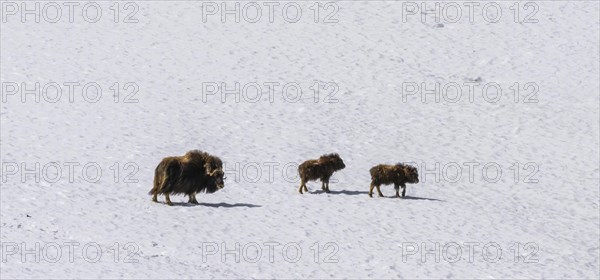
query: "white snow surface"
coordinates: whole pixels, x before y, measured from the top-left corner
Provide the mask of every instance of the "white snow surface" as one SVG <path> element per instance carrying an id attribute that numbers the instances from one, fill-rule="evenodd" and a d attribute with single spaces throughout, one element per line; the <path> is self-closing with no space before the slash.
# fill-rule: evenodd
<path id="1" fill-rule="evenodd" d="M 2 84 L 97 83 L 102 87 L 102 98 L 96 103 L 84 101 L 78 91 L 70 103 L 65 89 L 59 102 L 33 101 L 33 96 L 7 95 L 1 106 L 1 155 L 4 168 L 1 195 L 2 278 L 543 278 L 599 278 L 599 146 L 600 4 L 596 1 L 539 1 L 535 23 L 515 23 L 510 8 L 515 2 L 498 2 L 504 11 L 501 21 L 491 24 L 479 16 L 471 23 L 465 15 L 457 22 L 420 21 L 420 13 L 404 22 L 402 1 L 337 2 L 336 23 L 314 22 L 311 7 L 316 2 L 299 2 L 304 16 L 294 24 L 277 15 L 272 23 L 263 17 L 258 23 L 221 21 L 218 15 L 202 20 L 202 1 L 138 1 L 137 23 L 112 22 L 111 2 L 98 2 L 105 14 L 97 23 L 87 23 L 77 16 L 73 22 L 25 22 L 13 17 L 0 24 Z M 151 202 L 149 194 L 156 166 L 163 157 L 183 154 L 197 148 L 220 157 L 225 163 L 228 177 L 224 189 L 213 194 L 198 194 L 199 206 L 190 205 L 184 196 L 172 196 L 175 206 Z M 403 83 L 464 83 L 468 81 L 500 84 L 503 96 L 496 104 L 482 99 L 479 88 L 471 102 L 465 90 L 459 102 L 434 102 L 431 94 L 424 103 L 419 94 L 403 97 Z M 271 102 L 265 86 L 260 102 L 236 101 L 231 94 L 223 104 L 218 93 L 203 100 L 203 83 L 215 82 L 245 85 L 255 82 L 299 83 L 303 94 L 298 102 L 286 102 L 278 86 Z M 407 199 L 393 198 L 393 186 L 381 186 L 386 198 L 368 197 L 370 178 L 368 170 L 378 163 L 417 162 L 421 183 L 407 185 Z M 339 153 L 347 167 L 334 175 L 329 195 L 320 191 L 320 182 L 309 182 L 309 193 L 300 196 L 294 165 L 333 152 Z M 25 163 L 29 170 L 55 162 L 64 168 L 58 182 L 20 172 L 9 176 L 7 163 Z M 109 87 L 116 82 L 138 84 L 137 103 L 122 102 L 130 90 L 122 89 L 117 104 Z M 529 81 L 539 86 L 535 103 L 514 102 L 510 86 L 520 82 L 522 100 L 531 90 L 523 87 Z M 315 103 L 310 87 L 316 82 L 337 84 L 336 102 L 327 102 L 325 88 Z M 99 180 L 91 183 L 82 173 L 82 165 L 94 162 L 103 169 Z M 483 177 L 482 166 L 496 162 L 503 172 L 497 182 Z M 100 246 L 102 255 L 98 261 L 83 259 L 94 254 L 96 246 L 82 253 L 85 243 Z M 56 263 L 50 262 L 56 250 L 48 244 L 60 244 L 63 252 Z M 77 164 L 72 183 L 67 174 L 69 161 Z M 64 244 L 78 243 L 71 260 Z M 465 163 L 478 163 L 471 179 Z M 240 260 L 220 249 L 234 251 L 238 243 Z M 13 252 L 14 244 L 35 253 Z M 518 162 L 520 172 L 515 183 L 513 163 Z M 461 166 L 461 177 L 454 181 L 456 165 Z M 472 254 L 467 250 L 470 243 L 476 243 Z M 436 181 L 435 169 L 444 175 Z M 35 243 L 46 249 L 35 252 Z M 497 247 L 503 254 L 495 260 Z M 262 174 L 255 181 L 257 166 Z M 270 179 L 269 165 L 275 166 Z"/>

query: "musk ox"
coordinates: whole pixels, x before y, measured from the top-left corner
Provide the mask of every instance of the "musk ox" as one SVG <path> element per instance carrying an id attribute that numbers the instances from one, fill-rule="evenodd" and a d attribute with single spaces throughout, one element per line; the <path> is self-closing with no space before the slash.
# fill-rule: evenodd
<path id="1" fill-rule="evenodd" d="M 222 166 L 222 162 L 219 158 L 198 150 L 192 150 L 182 156 L 168 157 L 164 158 L 156 167 L 153 187 L 149 193 L 152 197 L 152 201 L 157 202 L 157 195 L 164 194 L 167 205 L 173 205 L 169 196 L 171 194 L 183 194 L 189 196 L 189 203 L 198 204 L 195 195 L 201 192 L 212 193 L 224 187 L 224 174 Z"/>
<path id="2" fill-rule="evenodd" d="M 345 164 L 338 154 L 329 154 L 323 155 L 318 159 L 314 160 L 308 160 L 299 165 L 298 170 L 301 181 L 299 190 L 300 194 L 303 194 L 303 190 L 308 192 L 306 182 L 320 179 L 322 182 L 322 188 L 325 192 L 329 192 L 329 180 L 334 172 L 345 168 Z"/>
<path id="3" fill-rule="evenodd" d="M 417 169 L 409 165 L 405 165 L 400 163 L 395 165 L 377 165 L 370 169 L 371 179 L 371 183 L 369 192 L 369 196 L 372 197 L 374 187 L 376 187 L 380 197 L 384 196 L 380 189 L 380 185 L 387 185 L 393 183 L 396 191 L 396 197 L 400 197 L 399 192 L 399 186 L 403 187 L 402 197 L 405 197 L 406 187 L 405 183 L 417 183 L 419 182 Z"/>

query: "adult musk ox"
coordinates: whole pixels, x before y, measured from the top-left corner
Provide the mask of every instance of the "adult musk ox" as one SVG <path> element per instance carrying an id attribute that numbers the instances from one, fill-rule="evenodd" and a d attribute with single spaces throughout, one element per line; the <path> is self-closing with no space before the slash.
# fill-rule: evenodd
<path id="1" fill-rule="evenodd" d="M 377 165 L 370 169 L 371 179 L 371 183 L 369 192 L 369 196 L 372 197 L 374 187 L 376 187 L 380 197 L 384 196 L 380 189 L 380 185 L 387 185 L 393 183 L 396 191 L 396 197 L 400 197 L 399 192 L 399 186 L 403 187 L 402 196 L 403 198 L 405 196 L 406 188 L 406 183 L 417 183 L 419 182 L 417 169 L 409 165 L 399 164 L 393 165 Z"/>
<path id="2" fill-rule="evenodd" d="M 198 204 L 195 195 L 201 192 L 212 193 L 224 187 L 224 174 L 222 166 L 222 162 L 219 158 L 198 150 L 188 151 L 184 156 L 167 157 L 162 160 L 155 169 L 155 174 L 153 187 L 149 193 L 151 195 L 154 202 L 158 202 L 156 197 L 160 194 L 164 194 L 167 205 L 173 205 L 169 196 L 171 194 L 183 194 L 189 196 L 189 203 Z"/>
<path id="3" fill-rule="evenodd" d="M 299 165 L 298 169 L 301 181 L 299 191 L 301 195 L 304 191 L 308 192 L 306 182 L 320 179 L 322 182 L 322 188 L 325 192 L 329 192 L 329 180 L 334 172 L 345 168 L 345 164 L 338 154 L 329 154 L 323 155 L 318 159 L 314 160 L 308 160 Z"/>

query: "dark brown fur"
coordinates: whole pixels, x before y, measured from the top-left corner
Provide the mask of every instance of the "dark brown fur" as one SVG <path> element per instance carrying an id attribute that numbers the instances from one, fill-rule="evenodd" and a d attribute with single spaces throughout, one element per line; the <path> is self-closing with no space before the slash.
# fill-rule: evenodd
<path id="1" fill-rule="evenodd" d="M 380 185 L 387 185 L 393 183 L 396 191 L 396 197 L 400 197 L 399 192 L 399 187 L 403 187 L 402 197 L 405 197 L 406 187 L 406 183 L 417 183 L 419 182 L 417 169 L 409 165 L 399 164 L 393 165 L 377 165 L 370 169 L 371 179 L 371 183 L 369 192 L 369 196 L 372 197 L 374 187 L 376 187 L 380 197 L 384 196 L 380 190 Z"/>
<path id="2" fill-rule="evenodd" d="M 298 169 L 301 181 L 299 191 L 302 195 L 303 190 L 307 192 L 306 182 L 320 179 L 322 182 L 322 188 L 325 192 L 329 192 L 329 180 L 334 172 L 345 168 L 345 164 L 338 154 L 328 154 L 322 156 L 316 160 L 308 160 L 299 165 Z"/>
<path id="3" fill-rule="evenodd" d="M 222 162 L 219 158 L 198 150 L 188 151 L 184 156 L 167 157 L 162 160 L 155 169 L 155 174 L 153 187 L 149 193 L 153 196 L 152 200 L 156 203 L 158 194 L 164 194 L 167 205 L 172 205 L 169 194 L 183 194 L 189 196 L 189 203 L 199 204 L 194 195 L 201 192 L 212 193 L 224 187 L 224 175 L 222 167 Z"/>

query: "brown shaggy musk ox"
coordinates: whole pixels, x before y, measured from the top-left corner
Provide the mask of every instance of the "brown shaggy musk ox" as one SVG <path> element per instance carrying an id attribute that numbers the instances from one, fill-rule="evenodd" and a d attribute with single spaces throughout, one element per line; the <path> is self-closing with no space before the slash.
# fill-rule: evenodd
<path id="1" fill-rule="evenodd" d="M 192 150 L 182 156 L 168 157 L 164 158 L 156 167 L 153 187 L 149 193 L 152 197 L 152 201 L 157 202 L 157 196 L 164 193 L 167 205 L 173 205 L 169 196 L 171 194 L 183 194 L 189 196 L 189 203 L 199 204 L 194 195 L 201 192 L 212 193 L 224 187 L 224 174 L 222 166 L 222 162 L 219 158 L 198 150 Z"/>
<path id="2" fill-rule="evenodd" d="M 387 185 L 393 183 L 396 191 L 396 197 L 400 197 L 399 192 L 399 187 L 403 187 L 402 197 L 405 197 L 406 187 L 405 183 L 417 183 L 419 182 L 417 169 L 409 165 L 405 165 L 400 163 L 395 165 L 377 165 L 370 169 L 371 179 L 371 183 L 369 192 L 369 196 L 372 197 L 374 187 L 376 187 L 380 197 L 384 196 L 380 190 L 380 185 Z"/>
<path id="3" fill-rule="evenodd" d="M 300 194 L 304 191 L 308 192 L 306 182 L 320 179 L 322 182 L 322 188 L 325 192 L 329 192 L 329 180 L 334 172 L 345 168 L 345 164 L 338 154 L 329 154 L 323 155 L 318 159 L 314 160 L 308 160 L 299 165 L 298 170 L 300 176 L 301 182 L 299 190 Z"/>

